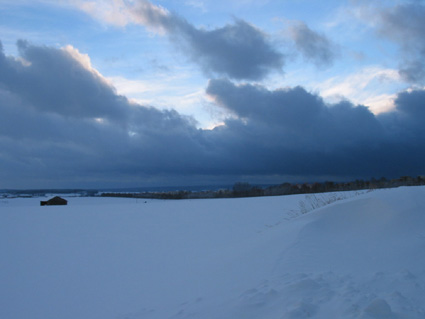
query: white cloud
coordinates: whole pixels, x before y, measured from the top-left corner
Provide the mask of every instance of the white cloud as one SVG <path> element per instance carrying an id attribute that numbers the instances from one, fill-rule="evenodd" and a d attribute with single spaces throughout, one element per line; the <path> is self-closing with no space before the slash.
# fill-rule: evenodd
<path id="1" fill-rule="evenodd" d="M 205 89 L 203 85 L 197 86 L 189 85 L 191 86 L 178 85 L 179 80 L 172 76 L 168 76 L 160 79 L 150 80 L 134 79 L 128 79 L 122 76 L 118 76 L 108 77 L 108 79 L 116 89 L 118 94 L 126 96 L 132 103 L 147 106 L 154 106 L 159 109 L 164 110 L 172 109 L 184 115 L 193 117 L 196 121 L 197 126 L 201 128 L 206 128 L 213 127 L 222 122 L 225 116 L 223 110 L 219 109 L 212 113 L 209 100 L 205 93 Z"/>
<path id="2" fill-rule="evenodd" d="M 350 5 L 348 6 L 344 5 L 340 7 L 336 10 L 334 15 L 324 24 L 329 28 L 339 28 L 342 26 L 352 30 L 362 28 L 365 26 L 372 27 L 376 26 L 377 20 L 376 15 L 373 14 L 374 9 L 372 9 L 375 5 L 369 3 L 365 5 Z"/>
<path id="3" fill-rule="evenodd" d="M 371 111 L 372 112 L 377 115 L 378 114 L 388 112 L 395 109 L 396 105 L 395 107 L 394 101 L 397 96 L 397 94 L 380 94 L 382 95 L 371 96 L 364 99 L 362 103 L 358 103 L 361 104 L 366 105 Z"/>
<path id="4" fill-rule="evenodd" d="M 73 47 L 72 45 L 67 45 L 62 48 L 62 50 L 63 50 L 69 54 L 75 60 L 76 60 L 83 66 L 88 70 L 94 72 L 95 70 L 92 66 L 90 58 L 87 54 L 80 53 L 78 49 Z"/>
<path id="5" fill-rule="evenodd" d="M 134 21 L 132 16 L 128 9 L 127 3 L 131 3 L 134 1 L 114 0 L 94 0 L 90 1 L 78 0 L 69 0 L 70 4 L 99 20 L 111 24 L 119 26 L 124 26 L 129 23 Z"/>
<path id="6" fill-rule="evenodd" d="M 112 83 L 106 78 L 97 70 L 92 66 L 91 61 L 91 60 L 88 54 L 84 54 L 82 53 L 76 48 L 71 45 L 67 45 L 63 47 L 60 49 L 68 53 L 72 58 L 80 63 L 85 69 L 89 71 L 95 75 L 105 84 L 112 87 Z"/>
<path id="7" fill-rule="evenodd" d="M 163 34 L 167 33 L 164 27 L 161 23 L 158 23 L 158 20 L 167 19 L 171 14 L 164 8 L 158 5 L 153 4 L 147 0 L 93 0 L 89 1 L 81 0 L 69 0 L 71 4 L 96 19 L 107 24 L 123 27 L 131 23 L 143 25 L 153 32 Z"/>
<path id="8" fill-rule="evenodd" d="M 186 0 L 185 3 L 185 5 L 192 7 L 199 10 L 204 13 L 208 11 L 206 6 L 205 2 L 197 0 Z"/>
<path id="9" fill-rule="evenodd" d="M 397 70 L 393 69 L 386 69 L 375 66 L 370 66 L 362 69 L 358 72 L 344 76 L 335 76 L 323 82 L 313 85 L 314 90 L 318 91 L 325 100 L 332 102 L 336 102 L 345 99 L 349 100 L 356 104 L 361 104 L 367 106 L 372 112 L 376 114 L 388 111 L 394 108 L 393 100 L 396 95 L 388 92 L 394 92 L 394 90 L 389 89 L 395 85 L 399 85 L 402 81 Z"/>
<path id="10" fill-rule="evenodd" d="M 151 92 L 153 91 L 157 92 L 163 89 L 157 85 L 152 83 L 153 82 L 138 80 L 134 80 L 128 79 L 122 76 L 114 76 L 112 77 L 108 77 L 108 79 L 114 86 L 117 90 L 118 94 L 124 95 L 130 97 L 134 95 L 143 94 L 147 92 Z"/>

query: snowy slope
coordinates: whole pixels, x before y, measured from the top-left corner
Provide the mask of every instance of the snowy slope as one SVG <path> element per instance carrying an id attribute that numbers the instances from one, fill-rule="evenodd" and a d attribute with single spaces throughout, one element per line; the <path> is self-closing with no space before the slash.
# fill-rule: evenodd
<path id="1" fill-rule="evenodd" d="M 425 318 L 425 187 L 403 188 L 374 191 L 355 196 L 353 192 L 348 198 L 301 215 L 299 201 L 308 201 L 305 195 L 240 199 L 165 201 L 108 198 L 68 198 L 70 205 L 62 207 L 39 207 L 39 199 L 16 199 L 0 200 L 0 318 L 63 319 L 141 319 L 190 318 L 210 319 L 243 318 L 328 318 Z"/>

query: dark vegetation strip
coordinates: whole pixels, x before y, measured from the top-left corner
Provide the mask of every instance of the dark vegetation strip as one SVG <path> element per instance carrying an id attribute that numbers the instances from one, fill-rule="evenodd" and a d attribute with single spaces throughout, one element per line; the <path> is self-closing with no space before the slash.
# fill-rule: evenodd
<path id="1" fill-rule="evenodd" d="M 266 187 L 252 186 L 251 184 L 242 182 L 235 183 L 232 189 L 211 190 L 199 191 L 191 191 L 185 190 L 162 192 L 149 192 L 127 193 L 110 192 L 100 193 L 104 197 L 119 197 L 157 199 L 190 199 L 213 198 L 227 198 L 248 197 L 271 196 L 299 194 L 318 193 L 340 191 L 346 191 L 370 189 L 389 188 L 393 188 L 403 186 L 414 186 L 425 185 L 425 176 L 412 177 L 408 176 L 404 176 L 400 178 L 389 180 L 385 178 L 377 179 L 373 178 L 369 181 L 357 180 L 350 182 L 335 182 L 329 181 L 321 183 L 316 182 L 311 184 L 306 183 L 302 184 L 297 184 L 285 183 Z"/>

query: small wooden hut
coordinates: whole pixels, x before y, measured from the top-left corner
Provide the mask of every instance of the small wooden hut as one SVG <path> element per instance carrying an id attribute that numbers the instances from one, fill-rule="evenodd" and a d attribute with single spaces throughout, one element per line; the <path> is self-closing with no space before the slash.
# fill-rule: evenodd
<path id="1" fill-rule="evenodd" d="M 42 206 L 61 205 L 67 205 L 67 200 L 64 199 L 58 196 L 56 196 L 46 201 L 41 201 L 40 204 Z"/>

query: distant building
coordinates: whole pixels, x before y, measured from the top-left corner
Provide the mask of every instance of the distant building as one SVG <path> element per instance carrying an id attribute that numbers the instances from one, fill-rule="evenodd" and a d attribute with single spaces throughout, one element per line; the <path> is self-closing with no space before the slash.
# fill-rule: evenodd
<path id="1" fill-rule="evenodd" d="M 67 200 L 64 199 L 58 196 L 56 196 L 46 201 L 41 201 L 40 204 L 42 206 L 59 205 L 67 205 Z"/>

